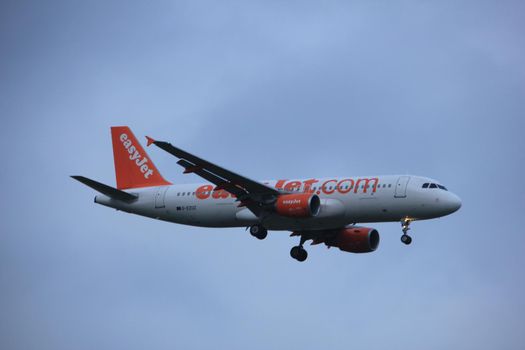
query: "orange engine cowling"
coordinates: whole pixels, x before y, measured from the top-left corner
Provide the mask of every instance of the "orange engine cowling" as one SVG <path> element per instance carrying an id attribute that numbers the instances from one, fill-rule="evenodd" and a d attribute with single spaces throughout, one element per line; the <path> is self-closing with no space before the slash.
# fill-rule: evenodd
<path id="1" fill-rule="evenodd" d="M 275 204 L 275 209 L 278 214 L 283 216 L 290 217 L 301 217 L 299 218 L 315 217 L 319 213 L 320 209 L 320 201 L 319 197 L 315 194 L 303 193 L 297 194 L 290 194 L 280 195 L 277 200 Z"/>
<path id="2" fill-rule="evenodd" d="M 368 253 L 376 250 L 379 244 L 380 238 L 378 231 L 372 228 L 360 227 L 350 227 L 338 231 L 334 237 L 325 240 L 324 243 L 328 246 L 338 247 L 340 250 L 355 253 Z"/>

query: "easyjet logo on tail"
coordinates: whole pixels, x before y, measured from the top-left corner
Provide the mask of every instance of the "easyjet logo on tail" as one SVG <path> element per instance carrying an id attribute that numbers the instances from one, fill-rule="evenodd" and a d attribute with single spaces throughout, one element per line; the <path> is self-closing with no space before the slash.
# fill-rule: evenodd
<path id="1" fill-rule="evenodd" d="M 170 185 L 171 183 L 165 180 L 155 166 L 154 162 L 148 155 L 129 127 L 125 126 L 112 126 L 111 131 L 117 189 L 126 189 Z"/>
<path id="2" fill-rule="evenodd" d="M 152 175 L 154 171 L 150 169 L 148 164 L 146 164 L 148 161 L 147 157 L 141 155 L 137 148 L 133 144 L 133 143 L 128 137 L 127 133 L 122 133 L 119 138 L 123 145 L 130 155 L 129 154 L 129 159 L 133 161 L 143 174 L 144 178 L 147 179 Z"/>

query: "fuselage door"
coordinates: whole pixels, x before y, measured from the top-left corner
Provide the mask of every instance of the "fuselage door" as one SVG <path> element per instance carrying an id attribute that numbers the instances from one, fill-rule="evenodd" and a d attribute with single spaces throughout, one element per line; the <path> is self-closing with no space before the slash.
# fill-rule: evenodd
<path id="1" fill-rule="evenodd" d="M 167 191 L 169 188 L 169 186 L 161 186 L 163 187 L 158 187 L 157 190 L 155 197 L 155 208 L 164 208 L 165 206 L 165 200 Z"/>
<path id="2" fill-rule="evenodd" d="M 410 179 L 410 176 L 400 176 L 397 181 L 396 187 L 395 189 L 395 193 L 394 197 L 397 198 L 405 198 L 406 196 L 406 192 L 408 183 Z"/>

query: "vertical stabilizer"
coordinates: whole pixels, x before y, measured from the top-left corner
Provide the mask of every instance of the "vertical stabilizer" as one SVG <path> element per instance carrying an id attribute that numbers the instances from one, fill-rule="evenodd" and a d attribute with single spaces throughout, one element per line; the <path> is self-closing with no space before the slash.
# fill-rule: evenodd
<path id="1" fill-rule="evenodd" d="M 111 128 L 113 149 L 117 189 L 125 189 L 157 186 L 170 185 L 171 183 L 165 180 L 157 169 L 148 155 L 142 147 L 128 126 L 116 126 Z"/>

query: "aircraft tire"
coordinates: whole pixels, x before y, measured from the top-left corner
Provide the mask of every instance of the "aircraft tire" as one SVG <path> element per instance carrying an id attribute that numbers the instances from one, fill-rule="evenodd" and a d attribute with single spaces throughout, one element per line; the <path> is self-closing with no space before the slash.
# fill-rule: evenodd
<path id="1" fill-rule="evenodd" d="M 266 228 L 265 228 L 260 225 L 254 225 L 250 227 L 250 234 L 255 237 L 261 240 L 265 239 L 267 236 L 267 232 Z"/>
<path id="2" fill-rule="evenodd" d="M 409 235 L 403 234 L 401 237 L 401 241 L 406 245 L 410 245 L 412 241 L 412 239 Z"/>
<path id="3" fill-rule="evenodd" d="M 302 262 L 306 260 L 308 255 L 307 251 L 302 247 L 300 246 L 293 246 L 290 252 L 291 257 L 295 259 L 300 262 Z"/>

